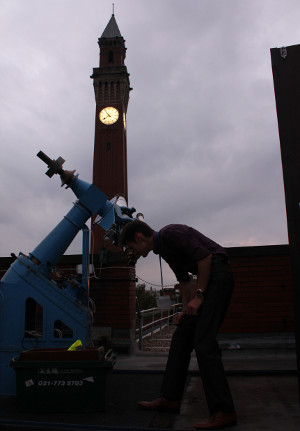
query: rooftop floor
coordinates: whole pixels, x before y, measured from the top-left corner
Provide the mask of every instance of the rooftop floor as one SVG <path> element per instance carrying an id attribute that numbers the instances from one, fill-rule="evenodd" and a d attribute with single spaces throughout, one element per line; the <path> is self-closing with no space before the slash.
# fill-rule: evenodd
<path id="1" fill-rule="evenodd" d="M 36 412 L 32 413 L 22 413 L 18 411 L 15 398 L 0 398 L 0 429 L 15 431 L 24 430 L 46 431 L 56 429 L 63 431 L 68 430 L 130 431 L 157 430 L 192 430 L 194 423 L 208 416 L 200 378 L 197 372 L 196 358 L 192 357 L 189 374 L 179 414 L 150 412 L 139 409 L 136 403 L 140 400 L 151 400 L 159 396 L 159 390 L 168 353 L 162 352 L 155 353 L 138 351 L 132 355 L 119 355 L 109 381 L 108 407 L 105 412 L 85 413 L 57 413 L 53 414 Z M 297 369 L 295 349 L 292 342 L 283 343 L 273 339 L 272 342 L 256 338 L 256 347 L 252 340 L 232 339 L 223 352 L 224 364 L 235 401 L 238 418 L 237 426 L 226 429 L 238 431 L 277 431 L 281 430 L 295 431 L 300 429 L 300 416 Z"/>

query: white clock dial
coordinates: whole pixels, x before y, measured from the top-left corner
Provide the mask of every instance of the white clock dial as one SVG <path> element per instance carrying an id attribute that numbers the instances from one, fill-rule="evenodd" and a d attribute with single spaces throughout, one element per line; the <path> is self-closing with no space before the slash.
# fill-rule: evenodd
<path id="1" fill-rule="evenodd" d="M 117 109 L 113 107 L 107 107 L 103 109 L 102 109 L 99 114 L 99 118 L 102 123 L 106 125 L 111 125 L 115 123 L 118 119 L 119 117 L 119 113 Z"/>

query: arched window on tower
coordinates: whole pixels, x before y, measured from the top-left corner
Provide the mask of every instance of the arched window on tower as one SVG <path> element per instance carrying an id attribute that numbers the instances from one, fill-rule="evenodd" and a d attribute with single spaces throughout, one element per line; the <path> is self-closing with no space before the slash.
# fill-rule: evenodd
<path id="1" fill-rule="evenodd" d="M 113 63 L 114 61 L 114 52 L 110 50 L 108 53 L 108 61 L 109 63 Z"/>

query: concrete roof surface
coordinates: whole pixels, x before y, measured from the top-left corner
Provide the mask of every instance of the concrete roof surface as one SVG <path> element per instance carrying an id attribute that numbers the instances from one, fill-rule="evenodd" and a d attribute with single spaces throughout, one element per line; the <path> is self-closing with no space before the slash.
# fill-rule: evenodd
<path id="1" fill-rule="evenodd" d="M 119 355 L 109 379 L 109 390 L 107 394 L 107 407 L 104 412 L 42 413 L 38 411 L 26 412 L 18 412 L 16 398 L 0 398 L 0 429 L 46 431 L 51 429 L 68 430 L 94 430 L 108 431 L 117 430 L 121 431 L 130 430 L 192 430 L 194 423 L 208 416 L 200 378 L 197 369 L 196 358 L 192 357 L 189 374 L 181 406 L 180 413 L 152 412 L 141 410 L 136 403 L 140 400 L 151 400 L 159 396 L 159 390 L 167 357 L 166 353 L 136 352 L 131 355 Z M 296 354 L 295 349 L 284 344 L 281 349 L 278 343 L 267 349 L 258 344 L 259 348 L 249 347 L 249 342 L 245 348 L 223 350 L 224 362 L 236 407 L 238 418 L 238 425 L 226 429 L 238 431 L 279 431 L 286 430 L 295 431 L 300 429 L 300 416 Z"/>

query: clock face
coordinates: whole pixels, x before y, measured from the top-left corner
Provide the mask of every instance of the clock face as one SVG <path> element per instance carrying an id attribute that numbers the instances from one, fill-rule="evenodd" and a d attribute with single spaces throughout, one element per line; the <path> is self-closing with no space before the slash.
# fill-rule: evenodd
<path id="1" fill-rule="evenodd" d="M 119 117 L 119 113 L 117 109 L 113 107 L 107 107 L 103 109 L 102 109 L 99 114 L 99 118 L 102 123 L 106 125 L 111 125 L 115 123 L 118 119 Z"/>

